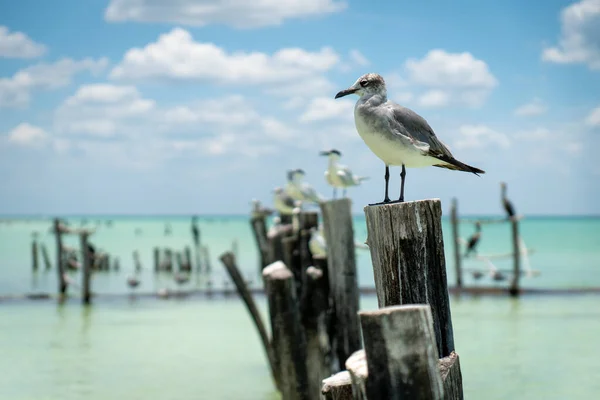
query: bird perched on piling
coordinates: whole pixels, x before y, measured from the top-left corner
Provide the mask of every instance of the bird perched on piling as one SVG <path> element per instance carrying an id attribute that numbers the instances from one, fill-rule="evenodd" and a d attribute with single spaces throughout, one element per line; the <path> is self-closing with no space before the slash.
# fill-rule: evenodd
<path id="1" fill-rule="evenodd" d="M 328 168 L 325 173 L 325 177 L 328 184 L 333 187 L 333 198 L 336 198 L 337 188 L 343 188 L 343 196 L 345 197 L 347 188 L 360 185 L 365 180 L 369 178 L 354 175 L 350 169 L 346 166 L 338 163 L 341 156 L 341 151 L 334 149 L 326 151 L 321 151 L 319 155 L 328 157 Z"/>
<path id="2" fill-rule="evenodd" d="M 473 167 L 456 160 L 449 150 L 436 136 L 434 132 L 425 119 L 413 111 L 388 100 L 384 79 L 376 73 L 369 73 L 362 76 L 350 87 L 337 93 L 335 99 L 352 94 L 358 95 L 359 99 L 355 106 L 354 113 L 356 129 L 363 140 L 373 153 L 385 163 L 385 197 L 382 203 L 376 204 L 390 203 L 388 192 L 389 180 L 389 166 L 401 166 L 401 184 L 399 202 L 404 202 L 405 168 L 433 166 L 478 174 L 483 174 L 483 170 Z"/>
<path id="3" fill-rule="evenodd" d="M 314 227 L 310 229 L 311 235 L 309 241 L 309 250 L 313 256 L 327 256 L 327 247 L 325 239 L 323 233 L 323 227 L 319 225 L 319 228 Z"/>
<path id="4" fill-rule="evenodd" d="M 508 199 L 506 193 L 507 189 L 506 184 L 505 182 L 501 182 L 501 187 L 502 205 L 505 210 L 507 214 L 507 219 L 513 219 L 516 213 L 512 204 Z"/>
<path id="5" fill-rule="evenodd" d="M 476 248 L 481 238 L 481 224 L 478 220 L 475 224 L 475 228 L 476 230 L 474 234 L 469 238 L 464 256 L 466 259 L 471 253 L 476 252 Z"/>
<path id="6" fill-rule="evenodd" d="M 295 200 L 305 203 L 312 203 L 317 204 L 323 201 L 323 199 L 309 183 L 303 181 L 305 174 L 304 170 L 299 169 L 287 171 L 288 177 L 288 181 L 285 188 L 286 193 Z"/>
<path id="7" fill-rule="evenodd" d="M 294 199 L 285 192 L 283 188 L 277 186 L 273 191 L 274 195 L 273 202 L 275 208 L 280 214 L 285 215 L 291 215 L 295 207 L 295 203 Z"/>

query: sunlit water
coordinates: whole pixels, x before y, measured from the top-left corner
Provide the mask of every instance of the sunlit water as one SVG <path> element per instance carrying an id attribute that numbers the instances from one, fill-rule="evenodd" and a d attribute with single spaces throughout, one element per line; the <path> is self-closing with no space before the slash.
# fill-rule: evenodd
<path id="1" fill-rule="evenodd" d="M 167 277 L 156 282 L 152 269 L 152 246 L 183 248 L 191 242 L 188 218 L 171 218 L 172 236 L 163 236 L 165 218 L 115 218 L 112 227 L 101 224 L 92 239 L 95 244 L 121 258 L 121 271 L 94 275 L 92 286 L 98 295 L 92 308 L 80 306 L 77 290 L 71 290 L 72 298 L 60 307 L 55 301 L 11 300 L 0 304 L 0 399 L 277 399 L 258 336 L 244 307 L 238 299 L 193 297 L 186 299 L 129 298 L 125 276 L 133 271 L 131 252 L 139 249 L 144 267 L 140 291 L 151 292 L 160 287 L 177 288 Z M 526 296 L 518 300 L 502 297 L 452 298 L 451 305 L 456 348 L 461 358 L 466 399 L 595 399 L 600 391 L 598 336 L 600 332 L 600 295 L 575 295 L 571 296 Z M 521 232 L 527 246 L 537 250 L 531 257 L 531 267 L 542 271 L 540 276 L 522 281 L 527 287 L 600 287 L 600 219 L 530 219 L 522 221 Z M 54 262 L 54 239 L 47 231 L 51 222 L 29 220 L 0 224 L 0 295 L 56 291 L 55 271 L 32 273 L 30 263 L 30 234 L 34 229 L 40 232 L 40 240 L 47 244 Z M 211 251 L 214 284 L 218 287 L 226 279 L 217 256 L 230 248 L 234 239 L 239 242 L 239 263 L 247 276 L 256 279 L 257 255 L 246 217 L 201 219 L 202 239 Z M 502 225 L 485 226 L 480 254 L 506 253 L 510 251 L 509 227 Z M 358 250 L 360 286 L 373 286 L 368 252 Z M 448 225 L 444 222 L 449 278 L 453 282 L 452 259 Z M 364 241 L 366 234 L 363 218 L 355 218 L 356 241 Z M 363 295 L 361 309 L 376 309 L 376 298 Z M 460 226 L 463 237 L 471 234 L 472 226 Z M 261 295 L 257 299 L 264 316 L 265 302 Z M 484 267 L 478 261 L 470 261 L 466 267 Z M 496 263 L 499 268 L 511 267 L 508 261 Z M 136 227 L 142 227 L 142 236 L 133 234 Z M 94 226 L 96 219 L 91 217 L 88 226 Z M 81 219 L 73 219 L 74 226 L 79 226 Z M 189 288 L 196 288 L 196 282 L 193 278 Z M 78 272 L 71 276 L 78 282 Z M 120 293 L 124 296 L 101 296 Z M 73 239 L 68 244 L 79 244 Z"/>

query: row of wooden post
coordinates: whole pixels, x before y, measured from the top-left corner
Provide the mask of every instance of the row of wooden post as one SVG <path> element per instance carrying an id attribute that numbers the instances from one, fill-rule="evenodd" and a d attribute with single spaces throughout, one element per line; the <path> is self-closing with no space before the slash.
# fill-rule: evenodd
<path id="1" fill-rule="evenodd" d="M 521 251 L 519 232 L 519 218 L 514 217 L 507 220 L 511 225 L 512 253 L 513 264 L 512 279 L 508 291 L 511 296 L 518 296 L 520 292 L 521 258 Z M 458 211 L 458 201 L 453 197 L 451 205 L 450 218 L 452 229 L 452 241 L 454 253 L 454 260 L 456 283 L 456 287 L 459 291 L 463 288 L 462 269 L 462 258 L 459 228 L 460 221 Z"/>
<path id="2" fill-rule="evenodd" d="M 325 399 L 343 400 L 356 399 L 463 399 L 463 394 L 459 358 L 455 351 L 447 283 L 441 222 L 441 204 L 438 199 L 389 205 L 365 207 L 368 236 L 367 243 L 371 253 L 379 310 L 359 312 L 364 347 L 346 360 L 345 365 L 346 370 L 324 380 L 322 392 Z"/>

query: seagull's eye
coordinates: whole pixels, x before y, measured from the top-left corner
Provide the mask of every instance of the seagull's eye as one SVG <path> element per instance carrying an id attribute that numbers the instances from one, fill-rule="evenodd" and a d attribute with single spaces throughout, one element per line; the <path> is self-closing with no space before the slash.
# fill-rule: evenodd
<path id="1" fill-rule="evenodd" d="M 361 86 L 364 87 L 368 86 L 369 82 L 369 80 L 368 82 L 365 78 L 365 80 L 361 80 L 360 83 Z"/>

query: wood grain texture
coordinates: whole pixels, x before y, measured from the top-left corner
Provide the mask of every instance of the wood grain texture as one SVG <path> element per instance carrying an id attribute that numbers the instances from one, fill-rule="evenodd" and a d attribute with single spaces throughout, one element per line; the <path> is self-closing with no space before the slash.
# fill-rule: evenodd
<path id="1" fill-rule="evenodd" d="M 439 199 L 429 200 L 365 207 L 368 236 L 367 243 L 369 247 L 374 271 L 374 277 L 379 307 L 404 304 L 430 304 L 432 312 L 438 353 L 443 357 L 449 355 L 454 349 L 454 342 L 448 293 L 441 220 L 442 211 Z"/>
<path id="2" fill-rule="evenodd" d="M 251 218 L 250 222 L 254 237 L 256 241 L 257 246 L 259 255 L 259 267 L 261 271 L 265 267 L 275 260 L 270 260 L 270 246 L 267 238 L 266 217 L 263 215 Z"/>
<path id="3" fill-rule="evenodd" d="M 339 369 L 343 369 L 344 362 L 352 353 L 361 348 L 360 326 L 357 313 L 359 308 L 359 293 L 357 280 L 353 225 L 352 220 L 350 199 L 341 199 L 324 202 L 320 204 L 322 212 L 325 237 L 327 245 L 328 273 L 334 312 L 335 324 L 335 336 L 333 345 L 339 365 Z"/>
<path id="4" fill-rule="evenodd" d="M 360 316 L 369 374 L 366 385 L 368 399 L 379 399 L 443 400 L 443 385 L 438 366 L 438 356 L 430 305 L 405 305 L 388 307 L 374 311 L 360 312 Z"/>
<path id="5" fill-rule="evenodd" d="M 284 400 L 300 400 L 311 399 L 308 390 L 308 375 L 306 363 L 306 340 L 304 330 L 302 326 L 293 274 L 282 262 L 276 262 L 267 267 L 263 271 L 272 323 L 272 343 L 277 362 L 277 369 L 280 382 L 280 390 Z"/>
<path id="6" fill-rule="evenodd" d="M 350 375 L 348 371 L 341 371 L 327 378 L 322 381 L 322 398 L 326 400 L 353 400 L 352 388 Z"/>
<path id="7" fill-rule="evenodd" d="M 57 261 L 57 268 L 59 288 L 59 296 L 65 296 L 67 289 L 67 283 L 65 279 L 65 275 L 63 258 L 62 234 L 60 221 L 57 217 L 54 220 L 54 230 L 56 242 L 57 251 L 56 255 Z"/>
<path id="8" fill-rule="evenodd" d="M 462 380 L 462 376 L 458 354 L 453 352 L 448 356 L 438 360 L 438 365 L 443 382 L 444 392 L 444 400 L 463 400 Z"/>

